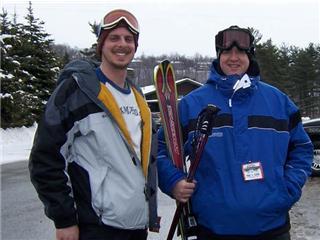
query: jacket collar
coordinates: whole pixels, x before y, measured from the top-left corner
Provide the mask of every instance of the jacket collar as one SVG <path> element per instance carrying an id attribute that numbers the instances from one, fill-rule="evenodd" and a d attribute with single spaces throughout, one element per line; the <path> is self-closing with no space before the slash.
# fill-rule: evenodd
<path id="1" fill-rule="evenodd" d="M 211 66 L 209 77 L 207 83 L 209 84 L 213 84 L 218 89 L 225 95 L 229 97 L 233 95 L 234 90 L 233 88 L 237 81 L 241 79 L 244 76 L 236 75 L 224 75 L 221 70 L 218 63 L 218 60 L 214 60 Z M 243 92 L 248 92 L 257 87 L 257 85 L 260 79 L 260 75 L 253 76 L 248 73 L 247 73 L 249 77 L 251 82 L 251 86 L 247 89 L 244 91 L 240 91 Z"/>

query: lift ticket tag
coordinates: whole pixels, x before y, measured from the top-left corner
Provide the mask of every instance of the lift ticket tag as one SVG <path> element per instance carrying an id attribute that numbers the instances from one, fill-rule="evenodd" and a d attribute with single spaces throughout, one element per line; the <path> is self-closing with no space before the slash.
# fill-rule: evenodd
<path id="1" fill-rule="evenodd" d="M 250 162 L 252 163 L 243 164 L 242 166 L 242 170 L 243 176 L 245 181 L 249 181 L 262 179 L 264 178 L 263 173 L 263 171 L 262 166 L 260 162 Z"/>

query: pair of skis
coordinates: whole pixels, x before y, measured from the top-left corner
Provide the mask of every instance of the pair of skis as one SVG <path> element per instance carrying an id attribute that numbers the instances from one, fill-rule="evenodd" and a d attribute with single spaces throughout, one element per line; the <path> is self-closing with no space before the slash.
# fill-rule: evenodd
<path id="1" fill-rule="evenodd" d="M 207 141 L 208 137 L 211 133 L 213 119 L 219 109 L 213 105 L 210 105 L 199 114 L 197 128 L 194 134 L 194 139 L 195 147 L 194 152 L 191 156 L 191 164 L 188 172 L 183 154 L 182 137 L 177 107 L 177 93 L 173 68 L 172 64 L 167 59 L 155 67 L 154 74 L 154 79 L 158 100 L 168 151 L 175 166 L 186 173 L 188 182 L 192 182 L 201 157 L 202 152 Z M 177 226 L 179 223 L 179 231 L 182 239 L 187 240 L 189 236 L 186 230 L 186 226 L 191 227 L 196 227 L 196 221 L 190 213 L 190 204 L 189 202 L 185 204 L 181 203 L 177 203 L 177 207 L 168 235 L 167 240 L 171 240 L 175 232 Z"/>
<path id="2" fill-rule="evenodd" d="M 173 67 L 169 61 L 165 60 L 155 67 L 154 74 L 154 81 L 156 89 L 161 117 L 161 119 L 164 130 L 165 137 L 169 153 L 173 162 L 176 167 L 184 172 L 187 172 L 182 147 L 182 136 L 178 114 L 177 107 L 177 95 L 175 79 Z M 184 233 L 184 218 L 179 216 L 176 225 L 177 225 L 179 221 L 179 227 L 181 238 L 185 240 Z"/>

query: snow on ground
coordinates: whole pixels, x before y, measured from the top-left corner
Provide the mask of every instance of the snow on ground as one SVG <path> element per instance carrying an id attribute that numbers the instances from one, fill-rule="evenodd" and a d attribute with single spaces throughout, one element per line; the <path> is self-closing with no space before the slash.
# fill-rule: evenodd
<path id="1" fill-rule="evenodd" d="M 14 128 L 9 128 L 5 130 L 0 127 L 0 164 L 14 162 L 28 159 L 32 145 L 35 132 L 37 125 L 35 123 L 32 127 L 26 128 L 28 127 Z"/>

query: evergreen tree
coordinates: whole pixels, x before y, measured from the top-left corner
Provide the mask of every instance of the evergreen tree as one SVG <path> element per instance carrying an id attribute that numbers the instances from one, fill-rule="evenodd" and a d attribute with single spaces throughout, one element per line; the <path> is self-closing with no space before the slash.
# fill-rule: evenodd
<path id="1" fill-rule="evenodd" d="M 6 11 L 2 9 L 3 12 L 0 14 L 1 28 L 1 127 L 3 128 L 19 126 L 25 125 L 25 121 L 23 117 L 25 113 L 25 109 L 23 108 L 23 104 L 25 100 L 25 94 L 23 90 L 23 79 L 27 76 L 25 72 L 20 69 L 20 64 L 17 52 L 18 46 L 21 41 L 21 24 L 16 24 L 16 16 L 14 16 L 14 21 L 12 22 L 8 19 L 8 15 Z"/>
<path id="2" fill-rule="evenodd" d="M 1 27 L 1 42 L 0 40 L 1 48 L 1 68 L 0 72 L 1 86 L 1 123 L 6 125 L 6 123 L 11 121 L 9 112 L 13 111 L 14 105 L 11 86 L 12 78 L 14 77 L 12 68 L 10 69 L 11 62 L 13 62 L 13 58 L 7 55 L 11 47 L 10 43 L 10 39 L 14 37 L 11 33 L 10 29 L 12 25 L 8 19 L 8 13 L 3 9 L 0 15 Z"/>
<path id="3" fill-rule="evenodd" d="M 28 13 L 26 17 L 26 24 L 17 23 L 15 18 L 12 24 L 8 19 L 5 10 L 1 17 L 1 35 L 12 37 L 3 38 L 3 46 L 1 50 L 2 66 L 1 64 L 2 96 L 2 106 L 1 113 L 2 127 L 30 126 L 36 121 L 38 121 L 43 110 L 44 105 L 49 97 L 56 83 L 55 79 L 59 70 L 58 66 L 60 62 L 56 57 L 51 48 L 52 40 L 47 38 L 50 36 L 43 29 L 44 22 L 34 17 L 31 1 L 29 2 Z"/>
<path id="4" fill-rule="evenodd" d="M 26 107 L 29 111 L 27 116 L 25 116 L 30 124 L 38 120 L 45 104 L 51 94 L 56 82 L 55 80 L 57 76 L 59 69 L 58 67 L 60 63 L 52 50 L 53 39 L 49 39 L 49 34 L 44 31 L 44 22 L 35 17 L 33 11 L 31 2 L 29 2 L 28 12 L 25 18 L 27 23 L 23 25 L 24 30 L 22 34 L 22 39 L 19 53 L 20 59 L 21 67 L 28 75 L 28 77 L 24 79 L 24 90 L 26 94 Z"/>
<path id="5" fill-rule="evenodd" d="M 279 65 L 279 61 L 280 57 L 279 50 L 272 42 L 270 38 L 267 42 L 261 44 L 257 44 L 256 46 L 256 50 L 257 60 L 259 64 L 260 68 L 261 75 L 263 80 L 264 81 L 284 91 L 285 87 L 281 78 L 281 66 Z"/>
<path id="6" fill-rule="evenodd" d="M 88 58 L 89 58 L 96 61 L 100 61 L 100 59 L 97 55 L 96 50 L 97 42 L 94 42 L 90 48 L 86 48 L 81 51 L 81 54 Z M 91 27 L 91 33 L 93 33 L 98 39 L 99 29 L 99 23 L 98 23 L 95 21 L 92 23 L 89 22 L 89 26 Z"/>
<path id="7" fill-rule="evenodd" d="M 315 46 L 316 57 L 315 55 L 314 60 L 315 72 L 316 72 L 315 76 L 315 80 L 313 84 L 313 90 L 314 104 L 313 115 L 312 113 L 311 117 L 320 117 L 320 44 L 319 44 Z"/>
<path id="8" fill-rule="evenodd" d="M 248 29 L 254 37 L 254 45 L 260 44 L 259 43 L 261 40 L 263 36 L 260 32 L 260 31 L 254 28 L 250 27 Z"/>
<path id="9" fill-rule="evenodd" d="M 313 116 L 319 114 L 319 73 L 318 75 L 319 67 L 319 52 L 312 43 L 307 48 L 303 49 L 299 49 L 296 53 L 293 58 L 292 71 L 292 78 L 297 87 L 295 92 L 299 99 L 299 106 L 303 115 L 309 115 Z"/>
<path id="10" fill-rule="evenodd" d="M 292 62 L 291 63 L 290 49 L 288 46 L 284 45 L 278 50 L 278 59 L 276 60 L 278 68 L 279 74 L 277 81 L 281 82 L 282 83 L 278 85 L 280 86 L 282 91 L 283 91 L 291 97 L 293 97 L 292 93 L 291 95 L 291 90 L 293 87 L 293 83 L 290 78 L 290 66 Z"/>

